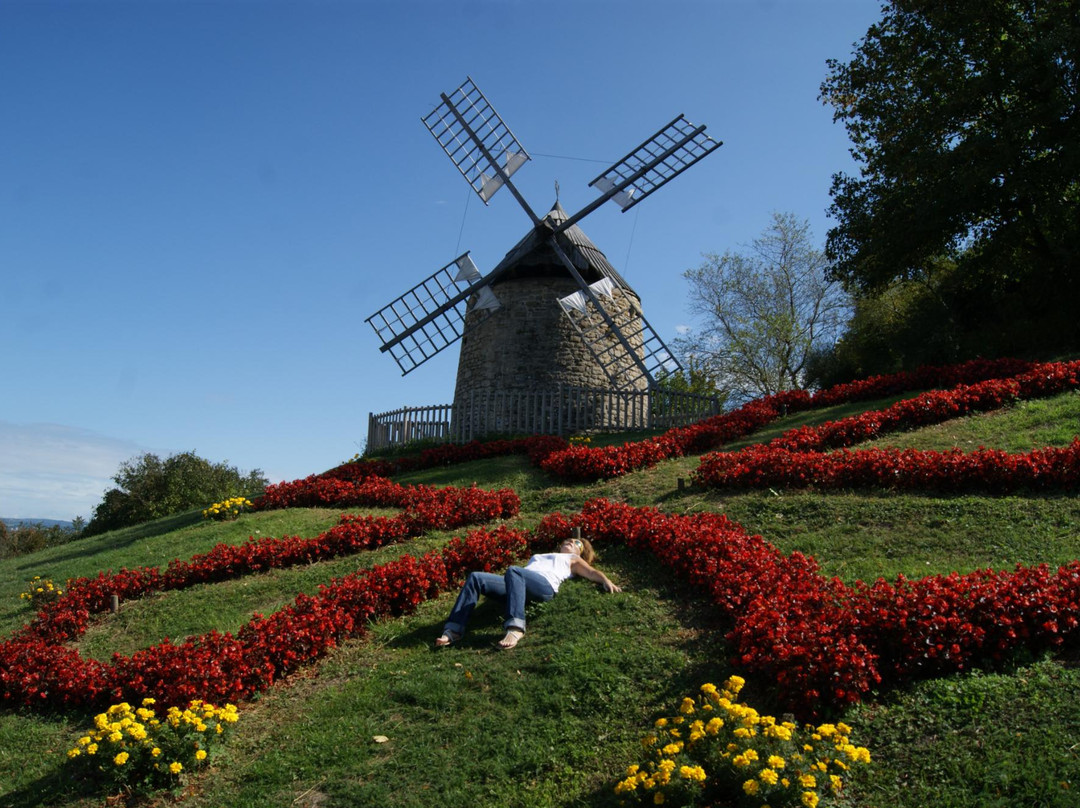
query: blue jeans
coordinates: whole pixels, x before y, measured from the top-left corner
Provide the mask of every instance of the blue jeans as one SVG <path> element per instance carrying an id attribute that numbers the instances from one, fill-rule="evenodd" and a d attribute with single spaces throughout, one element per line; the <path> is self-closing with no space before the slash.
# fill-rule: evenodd
<path id="1" fill-rule="evenodd" d="M 445 625 L 444 630 L 464 634 L 466 624 L 481 595 L 505 599 L 504 628 L 525 629 L 525 605 L 527 601 L 550 601 L 554 596 L 555 592 L 546 578 L 539 574 L 520 567 L 510 567 L 504 575 L 481 572 L 473 572 L 469 574 Z"/>

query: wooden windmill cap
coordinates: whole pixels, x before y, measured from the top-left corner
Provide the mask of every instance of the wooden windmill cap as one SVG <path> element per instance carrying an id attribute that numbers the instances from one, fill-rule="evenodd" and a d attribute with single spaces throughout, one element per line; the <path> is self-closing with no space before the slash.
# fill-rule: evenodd
<path id="1" fill-rule="evenodd" d="M 566 274 L 566 270 L 556 256 L 549 243 L 553 231 L 570 217 L 557 201 L 538 225 L 511 249 L 491 273 L 496 284 L 509 278 L 540 274 Z M 604 255 L 576 224 L 555 235 L 559 244 L 589 284 L 607 277 L 635 297 L 639 297 Z"/>

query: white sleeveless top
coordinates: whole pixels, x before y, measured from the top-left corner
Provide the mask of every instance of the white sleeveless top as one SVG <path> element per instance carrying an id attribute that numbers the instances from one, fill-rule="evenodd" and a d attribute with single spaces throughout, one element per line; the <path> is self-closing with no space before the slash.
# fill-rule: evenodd
<path id="1" fill-rule="evenodd" d="M 554 592 L 558 592 L 560 584 L 572 576 L 571 563 L 576 555 L 568 553 L 549 553 L 545 554 L 532 555 L 525 568 L 532 572 L 538 573 L 548 580 Z"/>

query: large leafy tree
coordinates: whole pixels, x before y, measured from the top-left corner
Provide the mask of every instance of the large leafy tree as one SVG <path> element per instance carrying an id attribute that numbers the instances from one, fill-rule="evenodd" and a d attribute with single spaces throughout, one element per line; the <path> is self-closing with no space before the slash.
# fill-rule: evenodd
<path id="1" fill-rule="evenodd" d="M 1080 252 L 1080 71 L 1080 0 L 887 0 L 881 21 L 870 28 L 848 62 L 832 61 L 820 92 L 849 133 L 860 176 L 835 175 L 830 212 L 839 224 L 828 233 L 826 248 L 834 275 L 863 297 L 880 293 L 899 282 L 926 282 L 941 265 L 952 268 L 943 291 L 959 324 L 969 328 L 977 316 L 1022 319 L 1041 311 L 1057 311 L 1059 323 L 1071 324 L 1075 339 L 1078 319 L 1069 314 L 1080 299 L 1077 259 Z"/>
<path id="2" fill-rule="evenodd" d="M 848 316 L 846 298 L 837 284 L 826 279 L 827 260 L 813 243 L 809 223 L 789 213 L 774 213 L 770 225 L 744 251 L 705 255 L 704 264 L 683 274 L 689 282 L 690 310 L 701 318 L 701 327 L 678 341 L 677 347 L 700 373 L 706 373 L 716 387 L 739 399 L 804 387 L 808 360 L 816 353 L 831 347 Z"/>
<path id="3" fill-rule="evenodd" d="M 244 474 L 226 463 L 214 463 L 198 456 L 192 451 L 172 455 L 163 460 L 155 454 L 147 453 L 122 463 L 113 479 L 117 487 L 106 491 L 84 532 L 88 535 L 137 524 L 210 504 L 237 495 L 252 496 L 262 491 L 269 482 L 259 469 Z"/>

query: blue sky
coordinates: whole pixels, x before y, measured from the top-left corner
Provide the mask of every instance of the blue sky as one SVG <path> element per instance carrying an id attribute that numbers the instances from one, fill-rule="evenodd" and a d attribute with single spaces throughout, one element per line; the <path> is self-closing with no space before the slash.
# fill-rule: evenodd
<path id="1" fill-rule="evenodd" d="M 774 210 L 809 219 L 817 241 L 824 242 L 831 174 L 853 169 L 845 133 L 816 98 L 829 58 L 845 60 L 881 11 L 874 0 L 641 0 L 260 2 L 139 2 L 0 2 L 0 339 L 0 516 L 66 519 L 91 514 L 121 462 L 147 451 L 166 455 L 187 450 L 280 480 L 315 474 L 354 455 L 365 443 L 368 413 L 451 401 L 457 357 L 456 346 L 404 377 L 363 319 L 468 248 L 482 272 L 494 266 L 527 230 L 529 220 L 505 190 L 484 207 L 419 120 L 470 75 L 534 157 L 513 178 L 534 209 L 546 212 L 556 197 L 572 213 L 592 200 L 591 178 L 681 112 L 726 145 L 625 215 L 612 203 L 587 216 L 581 226 L 641 295 L 647 318 L 665 341 L 689 324 L 684 271 L 701 263 L 703 253 L 742 249 L 767 226 Z"/>

